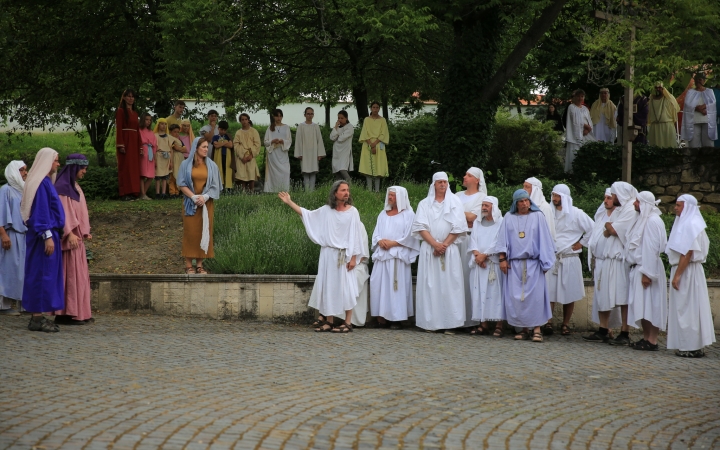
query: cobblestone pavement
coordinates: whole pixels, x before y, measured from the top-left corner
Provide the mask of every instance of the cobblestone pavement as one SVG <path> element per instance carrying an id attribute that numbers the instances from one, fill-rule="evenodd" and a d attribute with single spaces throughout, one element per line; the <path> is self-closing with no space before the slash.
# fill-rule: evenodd
<path id="1" fill-rule="evenodd" d="M 27 317 L 0 317 L 0 448 L 40 449 L 71 448 L 155 449 L 348 448 L 590 449 L 619 448 L 720 448 L 720 347 L 713 347 L 705 359 L 691 360 L 675 357 L 671 351 L 645 352 L 583 342 L 578 334 L 568 337 L 553 336 L 541 344 L 488 337 L 454 336 L 421 332 L 359 329 L 347 336 L 313 332 L 309 328 L 256 323 L 145 316 L 99 315 L 94 326 L 64 327 L 56 335 L 26 331 Z"/>

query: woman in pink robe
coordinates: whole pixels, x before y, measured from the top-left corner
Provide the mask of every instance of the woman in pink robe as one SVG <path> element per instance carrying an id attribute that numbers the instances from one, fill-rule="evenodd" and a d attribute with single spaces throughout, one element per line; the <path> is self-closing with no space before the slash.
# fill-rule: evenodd
<path id="1" fill-rule="evenodd" d="M 152 117 L 149 113 L 144 113 L 140 116 L 139 129 L 141 144 L 143 151 L 143 155 L 140 159 L 140 175 L 142 180 L 141 187 L 141 199 L 146 200 L 150 200 L 146 193 L 155 177 L 155 163 L 154 159 L 158 148 L 157 139 L 152 127 Z"/>
<path id="2" fill-rule="evenodd" d="M 87 173 L 88 159 L 83 154 L 72 154 L 67 157 L 65 165 L 57 175 L 55 187 L 63 207 L 66 219 L 61 243 L 64 274 L 65 300 L 65 309 L 56 312 L 55 323 L 70 325 L 83 325 L 93 321 L 91 310 L 91 294 L 89 272 L 84 241 L 92 239 L 87 206 L 83 191 L 77 183 Z"/>

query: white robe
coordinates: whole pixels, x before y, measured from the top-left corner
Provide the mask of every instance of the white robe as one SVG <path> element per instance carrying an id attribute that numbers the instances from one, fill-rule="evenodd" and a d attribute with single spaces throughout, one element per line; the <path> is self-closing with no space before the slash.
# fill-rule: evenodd
<path id="1" fill-rule="evenodd" d="M 332 172 L 336 173 L 341 170 L 354 171 L 354 165 L 352 151 L 352 147 L 354 132 L 353 126 L 348 122 L 344 127 L 336 129 L 334 128 L 331 130 L 329 138 L 333 142 L 332 157 Z"/>
<path id="2" fill-rule="evenodd" d="M 424 198 L 418 206 L 412 230 L 413 235 L 419 239 L 421 230 L 428 231 L 432 237 L 442 243 L 449 234 L 459 234 L 455 242 L 447 248 L 444 256 L 434 256 L 432 247 L 423 240 L 420 250 L 416 291 L 416 325 L 426 330 L 452 329 L 464 326 L 466 317 L 464 281 L 463 276 L 463 260 L 458 247 L 459 241 L 465 238 L 468 229 L 460 200 L 451 193 L 447 193 L 443 203 L 438 203 L 432 198 Z M 454 205 L 447 214 L 443 214 L 445 202 L 450 202 Z"/>
<path id="3" fill-rule="evenodd" d="M 602 296 L 598 296 L 598 311 L 609 311 L 618 306 L 628 305 L 628 286 L 630 265 L 626 260 L 626 245 L 629 231 L 639 215 L 634 209 L 633 205 L 629 204 L 627 208 L 617 207 L 608 220 L 619 236 L 599 237 L 605 240 L 603 256 L 604 260 L 602 266 L 597 288 L 605 291 Z"/>
<path id="4" fill-rule="evenodd" d="M 357 303 L 357 298 L 359 294 L 357 277 L 354 270 L 348 271 L 345 265 L 351 260 L 352 256 L 356 256 L 356 261 L 360 263 L 360 258 L 369 256 L 363 254 L 364 250 L 359 213 L 354 207 L 342 212 L 332 209 L 326 205 L 318 209 L 311 211 L 302 208 L 302 220 L 309 238 L 321 247 L 318 271 L 311 296 L 313 304 L 308 306 L 316 307 L 323 316 L 344 315 L 345 311 L 353 309 Z"/>
<path id="5" fill-rule="evenodd" d="M 627 260 L 631 265 L 629 281 L 628 324 L 637 328 L 641 328 L 641 320 L 645 319 L 661 330 L 666 330 L 668 308 L 667 299 L 667 280 L 664 266 L 660 257 L 667 244 L 667 236 L 664 223 L 658 214 L 653 214 L 648 219 L 640 238 L 640 245 L 631 244 L 628 249 Z M 644 274 L 653 281 L 647 289 L 642 287 L 642 278 Z"/>
<path id="6" fill-rule="evenodd" d="M 480 191 L 476 194 L 470 195 L 466 195 L 466 191 L 460 191 L 455 194 L 461 201 L 465 212 L 474 213 L 477 217 L 481 217 L 482 204 L 482 200 L 488 194 L 484 191 Z M 466 317 L 465 327 L 470 327 L 479 325 L 478 321 L 472 319 L 473 306 L 473 302 L 470 290 L 469 278 L 470 268 L 467 264 L 462 264 L 463 272 L 465 295 Z M 461 257 L 464 259 L 467 253 L 469 239 L 469 231 L 468 237 L 458 244 Z"/>
<path id="7" fill-rule="evenodd" d="M 541 203 L 536 202 L 536 204 L 539 208 L 543 214 L 546 220 L 551 235 L 554 239 L 556 234 L 554 214 L 553 212 L 554 208 L 546 201 L 539 202 Z"/>
<path id="8" fill-rule="evenodd" d="M 294 156 L 297 158 L 302 157 L 301 164 L 301 173 L 317 173 L 319 170 L 319 164 L 318 157 L 326 155 L 324 144 L 319 125 L 315 123 L 308 124 L 304 122 L 297 125 L 297 131 L 296 129 Z"/>
<path id="9" fill-rule="evenodd" d="M 469 271 L 469 286 L 472 303 L 472 319 L 478 321 L 498 321 L 505 320 L 505 313 L 503 301 L 503 274 L 499 267 L 499 258 L 496 248 L 498 235 L 503 219 L 490 223 L 482 220 L 480 215 L 479 220 L 475 221 L 470 237 L 466 254 Z M 473 251 L 488 255 L 485 268 L 480 267 L 475 261 Z"/>
<path id="10" fill-rule="evenodd" d="M 582 248 L 576 251 L 571 248 L 576 242 L 580 242 L 583 246 L 587 246 L 593 229 L 594 223 L 585 212 L 576 207 L 572 206 L 574 210 L 574 220 L 568 221 L 568 215 L 555 210 L 555 232 L 556 260 L 554 266 L 545 274 L 550 301 L 565 304 L 573 303 L 585 297 L 584 283 L 580 258 Z"/>
<path id="11" fill-rule="evenodd" d="M 694 252 L 691 261 L 682 275 L 680 281 L 680 289 L 676 290 L 670 285 L 667 336 L 667 348 L 688 351 L 698 350 L 715 342 L 715 334 L 712 317 L 706 279 L 702 265 L 705 261 L 709 250 L 709 239 L 704 229 L 699 235 L 690 249 Z M 667 253 L 671 266 L 670 281 L 674 278 L 681 255 L 675 251 L 671 250 Z"/>
<path id="12" fill-rule="evenodd" d="M 416 260 L 419 253 L 420 243 L 415 237 L 411 235 L 412 226 L 415 216 L 413 211 L 406 209 L 396 215 L 388 216 L 384 210 L 379 214 L 372 238 L 372 251 L 373 269 L 370 281 L 371 315 L 382 317 L 389 321 L 403 321 L 414 315 L 411 264 Z M 377 245 L 382 238 L 397 241 L 401 245 L 385 250 Z"/>
<path id="13" fill-rule="evenodd" d="M 605 289 L 601 289 L 600 284 L 603 262 L 604 264 L 604 250 L 608 240 L 603 237 L 604 224 L 610 219 L 605 210 L 595 216 L 595 222 L 588 245 L 588 265 L 592 267 L 594 284 L 591 317 L 592 322 L 599 324 L 599 305 L 604 305 L 609 303 L 609 290 Z M 622 325 L 621 311 L 617 308 L 613 308 L 610 315 L 609 328 L 616 328 Z"/>
<path id="14" fill-rule="evenodd" d="M 686 96 L 684 102 L 684 110 L 681 133 L 681 138 L 688 142 L 693 140 L 695 129 L 695 107 L 700 104 L 705 104 L 707 109 L 707 115 L 706 115 L 708 127 L 708 136 L 710 140 L 715 140 L 718 138 L 717 133 L 717 103 L 713 89 L 706 89 L 701 92 L 694 89 L 690 89 L 686 92 Z"/>
<path id="15" fill-rule="evenodd" d="M 594 125 L 592 133 L 596 140 L 604 142 L 613 143 L 616 137 L 616 128 L 610 128 L 607 122 L 604 112 L 600 112 L 600 121 Z M 604 103 L 605 107 L 609 106 L 609 103 Z"/>
<path id="16" fill-rule="evenodd" d="M 264 138 L 265 154 L 265 169 L 264 192 L 277 192 L 290 190 L 290 166 L 288 152 L 292 143 L 292 138 L 291 131 L 288 125 L 283 125 L 275 128 L 275 131 L 271 131 L 270 127 L 267 128 Z M 283 144 L 271 144 L 271 141 L 278 138 L 284 140 Z"/>
<path id="17" fill-rule="evenodd" d="M 572 173 L 572 162 L 574 161 L 577 150 L 585 143 L 587 139 L 583 133 L 584 125 L 590 125 L 591 129 L 593 126 L 589 110 L 583 106 L 578 107 L 571 103 L 568 107 L 566 129 L 565 135 L 566 141 L 565 172 Z"/>

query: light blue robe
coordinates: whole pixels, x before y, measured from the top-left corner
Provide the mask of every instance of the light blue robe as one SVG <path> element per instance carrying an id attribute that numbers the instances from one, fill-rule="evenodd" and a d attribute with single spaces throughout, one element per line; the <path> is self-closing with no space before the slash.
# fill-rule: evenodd
<path id="1" fill-rule="evenodd" d="M 500 253 L 506 253 L 510 268 L 507 275 L 503 278 L 504 305 L 506 318 L 510 326 L 530 328 L 543 325 L 552 317 L 544 272 L 552 268 L 555 261 L 555 245 L 543 213 L 538 211 L 531 211 L 527 216 L 510 213 L 505 215 L 499 231 L 496 250 Z M 519 237 L 519 232 L 524 232 L 524 238 Z M 523 283 L 523 270 L 527 272 Z"/>
<path id="2" fill-rule="evenodd" d="M 11 241 L 11 249 L 6 251 L 0 247 L 0 296 L 16 300 L 22 300 L 26 247 L 25 236 L 27 229 L 21 218 L 20 206 L 23 193 L 7 184 L 0 187 L 0 227 L 4 227 Z"/>

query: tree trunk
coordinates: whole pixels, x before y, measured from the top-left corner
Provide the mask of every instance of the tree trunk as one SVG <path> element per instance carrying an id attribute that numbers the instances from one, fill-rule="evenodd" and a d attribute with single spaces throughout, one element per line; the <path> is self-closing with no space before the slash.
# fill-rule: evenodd
<path id="1" fill-rule="evenodd" d="M 434 155 L 427 156 L 441 163 L 441 168 L 459 178 L 471 167 L 483 167 L 487 160 L 488 150 L 491 144 L 494 119 L 498 105 L 497 100 L 479 103 L 480 92 L 495 72 L 495 64 L 500 46 L 499 38 L 504 26 L 500 16 L 499 6 L 481 12 L 470 12 L 462 16 L 464 18 L 453 23 L 454 30 L 453 47 L 449 53 L 449 57 L 444 84 L 437 111 L 438 140 Z M 436 169 L 427 160 L 427 175 L 428 179 Z"/>
<path id="2" fill-rule="evenodd" d="M 363 80 L 362 83 L 354 83 L 352 88 L 352 92 L 353 98 L 358 115 L 358 124 L 362 124 L 364 119 L 369 116 L 368 107 L 368 93 Z"/>
<path id="3" fill-rule="evenodd" d="M 331 128 L 331 107 L 329 103 L 330 102 L 326 102 L 324 106 L 325 112 L 325 127 L 329 129 Z"/>
<path id="4" fill-rule="evenodd" d="M 112 121 L 108 120 L 94 120 L 87 124 L 86 127 L 93 149 L 96 151 L 98 159 L 98 163 L 100 167 L 106 167 L 107 165 L 105 149 L 105 144 L 112 128 L 114 126 Z"/>

